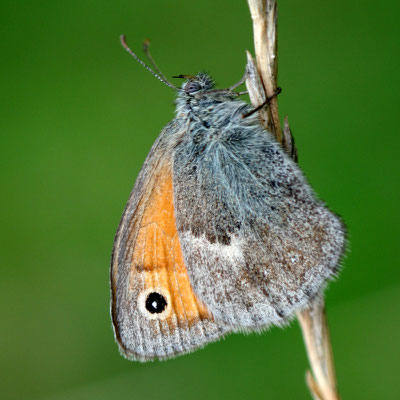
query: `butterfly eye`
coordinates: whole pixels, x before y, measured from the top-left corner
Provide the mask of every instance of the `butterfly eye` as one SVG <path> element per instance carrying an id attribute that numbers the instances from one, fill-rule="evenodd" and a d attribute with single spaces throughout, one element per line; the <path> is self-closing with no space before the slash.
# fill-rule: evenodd
<path id="1" fill-rule="evenodd" d="M 167 306 L 167 302 L 164 296 L 159 293 L 155 292 L 151 292 L 147 297 L 146 299 L 145 306 L 146 310 L 152 314 L 158 313 L 157 314 L 161 313 L 165 310 Z"/>
<path id="2" fill-rule="evenodd" d="M 185 89 L 184 89 L 187 94 L 191 94 L 201 90 L 202 88 L 202 87 L 199 82 L 195 81 L 190 81 L 185 85 Z"/>

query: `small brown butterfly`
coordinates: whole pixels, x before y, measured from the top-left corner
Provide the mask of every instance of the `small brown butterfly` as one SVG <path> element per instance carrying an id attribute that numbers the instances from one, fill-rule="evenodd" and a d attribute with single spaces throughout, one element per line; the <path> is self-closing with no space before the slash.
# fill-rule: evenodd
<path id="1" fill-rule="evenodd" d="M 328 280 L 336 275 L 345 243 L 345 232 L 341 222 L 315 195 L 299 168 L 285 152 L 270 133 L 261 126 L 257 115 L 247 103 L 237 100 L 239 94 L 232 89 L 216 90 L 211 76 L 203 73 L 189 77 L 180 89 L 168 82 L 155 65 L 156 77 L 177 91 L 176 116 L 163 130 L 154 144 L 137 179 L 126 207 L 115 238 L 111 267 L 112 317 L 116 340 L 123 355 L 134 360 L 164 359 L 192 351 L 233 331 L 259 331 L 273 324 L 281 326 L 288 322 L 298 310 L 306 307 L 309 302 L 322 292 Z M 123 40 L 124 47 L 136 58 Z"/>

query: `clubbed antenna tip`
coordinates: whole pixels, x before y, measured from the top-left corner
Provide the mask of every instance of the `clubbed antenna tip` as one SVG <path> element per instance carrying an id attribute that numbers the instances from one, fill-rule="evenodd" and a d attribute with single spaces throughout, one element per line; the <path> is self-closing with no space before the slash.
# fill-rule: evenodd
<path id="1" fill-rule="evenodd" d="M 166 79 L 162 73 L 161 73 L 156 65 L 152 59 L 151 54 L 149 58 L 151 63 L 155 66 L 156 70 L 160 73 L 157 73 L 152 69 L 137 56 L 129 47 L 126 41 L 126 37 L 123 33 L 120 37 L 120 39 L 121 43 L 125 50 L 138 62 L 154 76 L 166 85 L 176 90 L 178 90 L 178 88 Z M 148 51 L 148 47 L 150 42 L 148 41 L 145 48 L 146 55 L 149 55 Z"/>

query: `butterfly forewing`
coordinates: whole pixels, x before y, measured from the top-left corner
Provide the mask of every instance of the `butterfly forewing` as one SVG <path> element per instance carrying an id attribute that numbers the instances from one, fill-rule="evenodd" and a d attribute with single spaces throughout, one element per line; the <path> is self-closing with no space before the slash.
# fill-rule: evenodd
<path id="1" fill-rule="evenodd" d="M 125 212 L 116 238 L 111 275 L 112 283 L 112 310 L 114 327 L 117 340 L 124 355 L 131 359 L 144 360 L 156 358 L 162 359 L 193 350 L 209 342 L 217 339 L 227 330 L 217 325 L 207 308 L 196 296 L 192 289 L 184 262 L 176 227 L 173 203 L 173 191 L 171 161 L 168 150 L 163 144 L 163 136 L 172 133 L 166 130 L 151 151 L 137 181 Z"/>

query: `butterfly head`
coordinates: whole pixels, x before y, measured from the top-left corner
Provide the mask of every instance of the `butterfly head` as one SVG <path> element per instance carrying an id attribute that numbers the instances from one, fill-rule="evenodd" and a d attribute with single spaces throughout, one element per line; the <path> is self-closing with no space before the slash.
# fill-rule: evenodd
<path id="1" fill-rule="evenodd" d="M 201 72 L 195 76 L 185 75 L 178 75 L 173 78 L 179 78 L 186 79 L 186 82 L 182 85 L 181 90 L 181 94 L 184 96 L 189 95 L 187 96 L 192 96 L 198 93 L 205 92 L 214 89 L 215 85 L 213 78 L 209 75 L 205 73 Z"/>
<path id="2" fill-rule="evenodd" d="M 212 106 L 223 102 L 230 101 L 238 98 L 239 94 L 230 89 L 215 89 L 215 83 L 212 77 L 206 73 L 202 72 L 195 76 L 181 75 L 173 77 L 187 80 L 183 84 L 177 91 L 177 98 L 176 102 L 177 110 L 177 114 L 181 116 L 188 115 L 194 112 L 197 114 L 210 111 Z"/>

